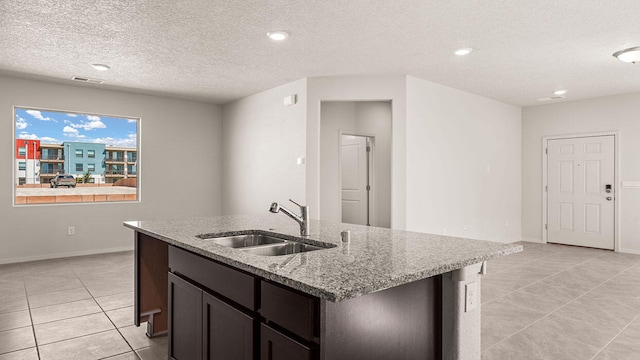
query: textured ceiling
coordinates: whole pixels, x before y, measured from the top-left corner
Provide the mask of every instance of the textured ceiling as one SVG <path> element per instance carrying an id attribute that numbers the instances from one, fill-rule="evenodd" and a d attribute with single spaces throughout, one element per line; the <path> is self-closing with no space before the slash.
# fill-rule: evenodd
<path id="1" fill-rule="evenodd" d="M 640 45 L 640 0 L 601 1 L 597 0 L 391 0 L 308 1 L 260 0 L 251 1 L 181 0 L 0 0 L 0 74 L 66 82 L 74 75 L 101 78 L 107 82 L 99 87 L 166 95 L 216 103 L 223 103 L 305 77 L 364 75 L 410 75 L 519 106 L 538 105 L 536 98 L 551 96 L 554 89 L 568 88 L 567 100 L 640 91 L 640 66 L 623 63 L 610 56 L 618 49 Z M 287 42 L 277 43 L 265 37 L 266 31 L 287 30 L 291 35 Z M 475 51 L 465 57 L 453 56 L 453 49 L 471 46 Z M 100 72 L 91 67 L 92 62 L 112 65 L 112 71 Z"/>

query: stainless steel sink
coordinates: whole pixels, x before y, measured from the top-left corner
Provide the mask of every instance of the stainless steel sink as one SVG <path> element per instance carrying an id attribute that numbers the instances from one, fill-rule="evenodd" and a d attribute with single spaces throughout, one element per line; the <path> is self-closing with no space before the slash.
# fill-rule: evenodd
<path id="1" fill-rule="evenodd" d="M 250 247 L 267 244 L 283 243 L 286 241 L 272 236 L 260 234 L 248 234 L 246 235 L 240 235 L 224 237 L 214 238 L 210 238 L 211 241 L 224 246 L 235 248 L 243 248 Z"/>
<path id="2" fill-rule="evenodd" d="M 317 250 L 321 250 L 325 248 L 312 245 L 295 242 L 287 242 L 282 244 L 271 244 L 262 246 L 248 247 L 240 249 L 241 251 L 257 255 L 268 256 L 273 256 L 286 255 Z"/>
<path id="3" fill-rule="evenodd" d="M 217 237 L 213 234 L 205 234 L 197 235 L 198 238 L 208 240 L 220 245 L 237 249 L 252 254 L 264 256 L 278 256 L 325 249 L 325 247 L 316 246 L 292 240 L 283 239 L 269 234 L 255 233 L 236 235 L 231 236 Z"/>

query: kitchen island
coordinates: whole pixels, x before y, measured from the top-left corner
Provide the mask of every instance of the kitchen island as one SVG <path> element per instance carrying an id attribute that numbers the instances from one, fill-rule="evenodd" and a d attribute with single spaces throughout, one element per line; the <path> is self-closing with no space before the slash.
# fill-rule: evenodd
<path id="1" fill-rule="evenodd" d="M 298 224 L 282 216 L 267 214 L 186 219 L 169 221 L 131 221 L 124 224 L 135 231 L 136 261 L 135 324 L 147 321 L 149 336 L 169 330 L 169 353 L 171 358 L 308 359 L 480 359 L 480 274 L 486 260 L 522 251 L 522 246 L 492 242 L 312 220 L 309 238 L 300 238 Z M 248 233 L 272 234 L 324 248 L 320 250 L 278 256 L 264 256 L 217 244 L 213 238 Z M 350 243 L 341 242 L 341 231 L 350 230 Z M 466 301 L 470 290 L 473 297 Z"/>

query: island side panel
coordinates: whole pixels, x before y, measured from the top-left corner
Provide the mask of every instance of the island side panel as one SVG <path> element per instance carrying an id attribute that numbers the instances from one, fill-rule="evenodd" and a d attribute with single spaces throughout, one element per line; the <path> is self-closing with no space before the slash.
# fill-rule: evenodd
<path id="1" fill-rule="evenodd" d="M 168 274 L 169 270 L 168 263 L 168 244 L 164 242 L 139 232 L 135 233 L 135 286 L 134 321 L 137 326 L 142 322 L 148 321 L 148 316 L 140 315 L 160 308 L 160 313 L 154 315 L 154 320 L 153 333 L 161 333 L 167 330 L 168 326 Z"/>
<path id="2" fill-rule="evenodd" d="M 322 300 L 321 317 L 321 360 L 364 359 L 397 360 L 418 358 L 428 360 L 441 359 L 442 354 L 441 343 L 442 300 L 440 275 L 374 293 L 336 303 Z"/>

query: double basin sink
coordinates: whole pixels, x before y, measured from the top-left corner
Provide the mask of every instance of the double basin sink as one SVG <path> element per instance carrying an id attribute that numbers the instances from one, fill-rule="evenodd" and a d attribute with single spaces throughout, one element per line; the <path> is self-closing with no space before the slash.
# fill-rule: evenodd
<path id="1" fill-rule="evenodd" d="M 256 255 L 269 256 L 276 256 L 293 254 L 311 251 L 327 249 L 324 247 L 317 246 L 278 237 L 270 234 L 256 233 L 218 237 L 211 234 L 207 234 L 197 235 L 198 238 L 208 240 L 220 245 L 237 249 L 244 252 Z"/>

